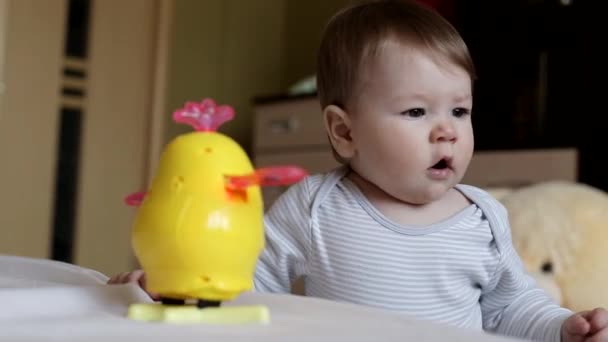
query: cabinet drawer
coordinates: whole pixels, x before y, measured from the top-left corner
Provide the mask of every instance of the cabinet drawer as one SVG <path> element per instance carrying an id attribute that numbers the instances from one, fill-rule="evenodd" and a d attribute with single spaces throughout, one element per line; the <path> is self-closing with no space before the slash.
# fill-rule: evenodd
<path id="1" fill-rule="evenodd" d="M 321 109 L 316 97 L 307 98 L 266 104 L 259 104 L 255 106 L 256 117 L 254 124 L 254 150 L 274 150 L 293 147 L 329 146 L 328 139 L 325 131 Z"/>

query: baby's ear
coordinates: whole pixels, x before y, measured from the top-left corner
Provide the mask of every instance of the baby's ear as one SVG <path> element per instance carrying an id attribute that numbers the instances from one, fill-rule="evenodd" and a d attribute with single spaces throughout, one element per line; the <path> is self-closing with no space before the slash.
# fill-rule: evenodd
<path id="1" fill-rule="evenodd" d="M 349 160 L 355 155 L 355 149 L 351 134 L 351 121 L 348 113 L 341 108 L 335 105 L 328 105 L 323 111 L 326 130 L 330 141 L 334 150 L 342 160 Z"/>

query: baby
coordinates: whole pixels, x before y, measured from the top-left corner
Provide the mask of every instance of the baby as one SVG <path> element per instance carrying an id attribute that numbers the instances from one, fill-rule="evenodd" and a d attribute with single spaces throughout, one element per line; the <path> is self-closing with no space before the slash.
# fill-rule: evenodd
<path id="1" fill-rule="evenodd" d="M 260 257 L 255 278 L 255 291 L 289 293 L 294 279 L 304 278 L 306 295 L 382 308 L 424 319 L 527 339 L 551 341 L 608 340 L 608 311 L 600 309 L 575 314 L 555 304 L 526 273 L 511 243 L 509 223 L 504 207 L 487 193 L 475 187 L 459 184 L 470 162 L 474 147 L 471 117 L 474 67 L 466 45 L 456 29 L 434 11 L 415 2 L 393 0 L 366 2 L 346 8 L 333 17 L 326 28 L 319 51 L 317 81 L 326 130 L 335 155 L 343 166 L 326 174 L 314 175 L 291 187 L 265 215 L 266 246 Z M 142 282 L 143 272 L 137 271 L 115 276 L 109 283 Z"/>

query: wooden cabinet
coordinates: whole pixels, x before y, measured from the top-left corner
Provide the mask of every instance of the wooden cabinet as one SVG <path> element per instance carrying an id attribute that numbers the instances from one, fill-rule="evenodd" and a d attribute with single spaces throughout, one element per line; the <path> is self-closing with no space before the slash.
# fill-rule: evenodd
<path id="1" fill-rule="evenodd" d="M 297 99 L 258 104 L 256 108 L 256 118 L 254 128 L 255 132 L 254 137 L 254 144 L 256 151 L 262 152 L 266 151 L 304 148 L 305 149 L 313 149 L 326 148 L 329 146 L 327 140 L 320 108 L 316 97 L 305 97 Z"/>
<path id="2" fill-rule="evenodd" d="M 70 261 L 109 274 L 130 269 L 134 266 L 130 244 L 130 229 L 134 210 L 124 204 L 123 199 L 129 192 L 138 191 L 144 186 L 148 160 L 151 112 L 154 95 L 156 51 L 159 36 L 158 19 L 162 2 L 145 0 L 122 1 L 118 0 L 91 1 L 87 56 L 80 58 L 66 55 L 65 44 L 68 37 L 66 25 L 69 13 L 69 0 L 0 0 L 0 85 L 0 196 L 0 253 L 51 259 L 56 226 L 73 222 L 73 230 L 68 240 Z M 63 156 L 61 145 L 65 123 L 62 116 L 66 109 L 81 116 L 71 128 L 74 140 L 67 139 L 71 149 L 80 154 L 71 177 L 58 173 Z M 54 197 L 64 182 L 73 182 L 74 195 L 66 205 L 64 199 Z M 57 218 L 57 207 L 68 205 L 74 209 L 70 216 Z M 75 71 L 80 77 L 70 77 Z M 69 96 L 75 92 L 82 96 Z"/>

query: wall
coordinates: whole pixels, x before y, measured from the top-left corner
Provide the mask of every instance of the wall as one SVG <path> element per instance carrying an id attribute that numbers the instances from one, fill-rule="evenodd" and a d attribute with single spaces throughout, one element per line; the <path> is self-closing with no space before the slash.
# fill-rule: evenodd
<path id="1" fill-rule="evenodd" d="M 209 96 L 214 98 L 219 102 L 233 105 L 237 112 L 236 119 L 222 127 L 221 131 L 233 137 L 250 152 L 253 110 L 252 99 L 256 96 L 282 93 L 295 82 L 314 73 L 316 64 L 316 55 L 322 32 L 326 22 L 339 8 L 351 2 L 350 0 L 303 1 L 283 0 L 260 0 L 252 1 L 230 0 L 176 0 L 174 10 L 172 44 L 168 74 L 164 145 L 179 133 L 188 132 L 190 127 L 175 124 L 170 117 L 170 113 L 187 101 Z"/>
<path id="2" fill-rule="evenodd" d="M 4 76 L 5 62 L 5 48 L 7 28 L 8 14 L 8 0 L 0 0 L 0 108 L 2 108 L 2 96 L 5 90 L 5 80 Z M 0 116 L 2 113 L 0 110 Z"/>
<path id="3" fill-rule="evenodd" d="M 165 144 L 176 135 L 190 130 L 188 126 L 178 125 L 173 122 L 170 114 L 187 101 L 211 97 L 220 103 L 234 105 L 236 112 L 236 119 L 221 127 L 220 131 L 233 137 L 248 150 L 250 145 L 253 112 L 251 102 L 253 97 L 262 93 L 278 93 L 281 89 L 281 68 L 283 57 L 285 0 L 263 0 L 253 1 L 231 0 L 179 0 L 175 2 L 170 63 L 168 70 L 165 133 Z"/>
<path id="4" fill-rule="evenodd" d="M 284 46 L 285 56 L 283 62 L 281 83 L 284 90 L 294 83 L 303 78 L 314 74 L 316 66 L 316 56 L 322 33 L 327 21 L 342 7 L 352 2 L 351 0 L 318 0 L 314 1 L 287 1 L 285 12 L 285 39 Z"/>

